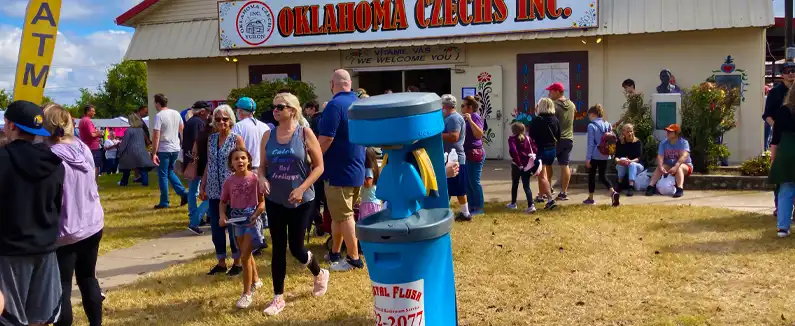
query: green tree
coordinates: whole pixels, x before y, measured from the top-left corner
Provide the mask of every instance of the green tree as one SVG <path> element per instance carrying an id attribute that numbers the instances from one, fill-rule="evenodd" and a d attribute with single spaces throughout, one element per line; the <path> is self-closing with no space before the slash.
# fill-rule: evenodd
<path id="1" fill-rule="evenodd" d="M 147 102 L 147 88 L 146 81 L 147 77 L 146 66 L 143 62 L 133 61 L 123 61 L 120 63 L 112 66 L 108 71 L 106 80 L 94 95 L 81 90 L 81 101 L 88 100 L 88 103 L 94 104 L 97 108 L 97 117 L 111 118 L 131 113 L 137 109 L 139 105 Z"/>
<path id="2" fill-rule="evenodd" d="M 4 89 L 0 89 L 0 109 L 4 109 L 7 108 L 11 101 L 11 97 L 9 93 Z"/>
<path id="3" fill-rule="evenodd" d="M 43 105 L 47 103 L 54 103 L 54 101 L 51 97 L 44 95 L 43 94 L 41 105 Z"/>
<path id="4" fill-rule="evenodd" d="M 315 89 L 313 85 L 302 81 L 298 81 L 289 79 L 280 79 L 253 85 L 243 88 L 233 89 L 230 93 L 227 99 L 227 103 L 232 107 L 240 97 L 251 97 L 257 104 L 258 111 L 261 112 L 271 108 L 273 99 L 277 92 L 284 89 L 289 89 L 299 100 L 302 105 L 317 98 L 314 92 Z"/>

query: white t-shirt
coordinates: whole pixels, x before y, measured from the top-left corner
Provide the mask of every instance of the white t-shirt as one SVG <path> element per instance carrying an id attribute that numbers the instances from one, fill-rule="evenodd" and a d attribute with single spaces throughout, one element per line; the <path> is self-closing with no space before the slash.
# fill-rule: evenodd
<path id="1" fill-rule="evenodd" d="M 105 153 L 105 158 L 108 159 L 113 159 L 117 158 L 117 156 L 118 148 L 114 148 L 110 149 L 109 148 L 119 143 L 119 141 L 116 141 L 108 139 L 104 141 Z"/>
<path id="2" fill-rule="evenodd" d="M 231 131 L 241 136 L 248 151 L 252 156 L 252 166 L 256 168 L 260 167 L 260 147 L 262 138 L 265 132 L 271 129 L 267 124 L 253 118 L 246 118 L 236 123 Z"/>
<path id="3" fill-rule="evenodd" d="M 179 136 L 179 131 L 180 127 L 183 123 L 182 118 L 179 112 L 175 110 L 166 108 L 157 113 L 154 120 L 154 124 L 152 129 L 160 131 L 160 136 L 158 152 L 180 152 L 181 148 Z"/>

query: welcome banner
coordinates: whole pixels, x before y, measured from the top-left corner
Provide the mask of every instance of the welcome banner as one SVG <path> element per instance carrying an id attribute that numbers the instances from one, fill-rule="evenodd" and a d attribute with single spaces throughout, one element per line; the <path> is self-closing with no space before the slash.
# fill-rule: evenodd
<path id="1" fill-rule="evenodd" d="M 218 3 L 220 48 L 224 50 L 246 48 L 398 40 L 403 39 L 434 38 L 533 31 L 594 28 L 598 26 L 598 0 L 378 0 L 351 2 L 325 2 L 318 0 L 247 0 L 243 1 L 223 1 Z"/>

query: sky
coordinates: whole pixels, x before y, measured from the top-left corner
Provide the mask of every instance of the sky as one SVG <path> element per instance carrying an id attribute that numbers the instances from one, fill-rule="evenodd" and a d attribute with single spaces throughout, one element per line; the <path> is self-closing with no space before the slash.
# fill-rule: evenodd
<path id="1" fill-rule="evenodd" d="M 114 21 L 117 16 L 136 5 L 140 0 L 63 0 L 55 51 L 45 93 L 59 103 L 72 104 L 79 96 L 79 88 L 95 90 L 104 81 L 107 69 L 111 65 L 121 61 L 133 35 L 134 29 L 115 25 Z M 12 90 L 13 86 L 24 16 L 28 0 L 0 0 L 0 65 L 0 89 Z"/>
<path id="2" fill-rule="evenodd" d="M 117 16 L 136 5 L 142 0 L 62 0 L 62 8 L 55 52 L 51 72 L 48 78 L 45 94 L 60 103 L 71 104 L 79 97 L 79 88 L 94 90 L 103 83 L 108 67 L 121 61 L 131 40 L 134 29 L 115 25 L 114 20 Z M 0 89 L 13 89 L 23 18 L 28 0 L 0 0 L 0 76 Z M 772 0 L 776 17 L 784 17 L 784 0 Z"/>

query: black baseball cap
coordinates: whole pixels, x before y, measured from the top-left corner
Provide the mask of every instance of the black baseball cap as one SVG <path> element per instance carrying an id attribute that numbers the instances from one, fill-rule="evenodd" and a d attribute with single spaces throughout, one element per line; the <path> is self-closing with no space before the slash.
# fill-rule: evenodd
<path id="1" fill-rule="evenodd" d="M 210 104 L 208 102 L 204 101 L 198 101 L 196 102 L 195 102 L 191 108 L 191 109 L 195 110 L 202 109 L 206 109 L 210 108 Z"/>
<path id="2" fill-rule="evenodd" d="M 5 114 L 5 118 L 24 131 L 30 134 L 47 137 L 51 135 L 47 130 L 43 128 L 43 111 L 40 106 L 28 101 L 18 100 L 13 102 L 9 105 Z"/>

